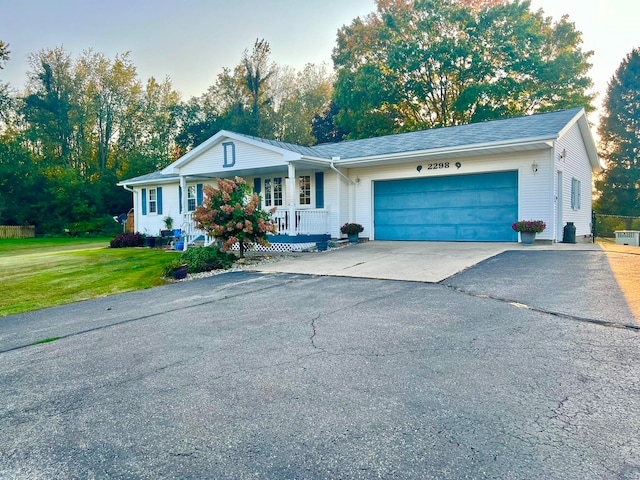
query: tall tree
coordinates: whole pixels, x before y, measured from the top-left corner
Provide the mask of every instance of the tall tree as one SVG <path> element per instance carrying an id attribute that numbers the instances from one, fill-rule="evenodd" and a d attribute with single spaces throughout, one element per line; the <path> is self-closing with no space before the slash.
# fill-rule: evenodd
<path id="1" fill-rule="evenodd" d="M 129 58 L 128 53 L 116 56 L 114 60 L 110 60 L 103 54 L 89 50 L 84 52 L 76 63 L 76 70 L 82 77 L 84 85 L 82 84 L 83 106 L 87 107 L 91 118 L 86 119 L 91 122 L 90 128 L 97 138 L 97 168 L 99 172 L 103 172 L 108 168 L 110 160 L 110 154 L 119 136 L 121 127 L 127 120 L 127 116 L 133 115 L 140 99 L 142 89 L 138 79 L 135 67 Z"/>
<path id="2" fill-rule="evenodd" d="M 459 124 L 570 107 L 580 105 L 591 111 L 592 96 L 586 93 L 592 82 L 587 75 L 591 52 L 581 51 L 581 35 L 566 17 L 555 23 L 541 11 L 531 12 L 529 1 L 457 0 L 377 0 L 377 11 L 362 19 L 357 18 L 339 31 L 333 58 L 337 73 L 334 99 L 341 109 L 335 121 L 355 138 Z"/>
<path id="3" fill-rule="evenodd" d="M 317 142 L 312 131 L 312 121 L 316 115 L 322 115 L 329 107 L 333 90 L 333 76 L 324 65 L 307 64 L 302 71 L 297 72 L 289 67 L 279 67 L 271 83 L 271 94 L 273 109 L 273 138 L 282 141 L 303 145 L 311 145 Z"/>
<path id="4" fill-rule="evenodd" d="M 180 120 L 181 130 L 176 139 L 181 153 L 193 148 L 222 129 L 288 142 L 307 145 L 314 144 L 316 140 L 312 133 L 311 126 L 314 117 L 328 110 L 331 101 L 334 77 L 325 65 L 308 64 L 299 72 L 290 67 L 279 66 L 269 60 L 270 48 L 265 40 L 257 40 L 252 51 L 245 50 L 239 64 L 234 68 L 224 68 L 212 86 L 201 97 L 194 97 L 180 107 Z"/>
<path id="5" fill-rule="evenodd" d="M 263 39 L 257 39 L 251 52 L 247 50 L 243 53 L 242 63 L 244 79 L 244 86 L 248 92 L 250 105 L 250 122 L 249 127 L 254 135 L 264 135 L 266 127 L 264 125 L 266 119 L 264 114 L 269 112 L 271 99 L 268 94 L 269 90 L 269 82 L 275 71 L 274 66 L 270 59 L 270 53 L 271 51 L 269 43 Z"/>
<path id="6" fill-rule="evenodd" d="M 596 181 L 595 186 L 600 195 L 593 206 L 598 213 L 631 216 L 640 216 L 640 49 L 636 48 L 632 50 L 621 63 L 609 83 L 599 126 L 600 145 L 600 157 L 606 161 L 606 170 L 600 179 Z"/>
<path id="7" fill-rule="evenodd" d="M 339 112 L 339 108 L 335 102 L 331 101 L 328 107 L 322 112 L 315 115 L 311 122 L 312 128 L 312 133 L 315 139 L 315 144 L 326 143 L 335 143 L 343 140 L 347 132 L 336 125 L 334 118 Z"/>
<path id="8" fill-rule="evenodd" d="M 27 94 L 25 98 L 24 114 L 29 126 L 28 131 L 33 151 L 44 161 L 49 164 L 66 165 L 72 168 L 79 168 L 80 154 L 77 148 L 79 144 L 76 137 L 78 133 L 76 120 L 80 115 L 72 69 L 73 63 L 70 54 L 59 47 L 54 49 L 46 50 L 30 55 L 29 60 L 32 69 L 28 74 Z"/>
<path id="9" fill-rule="evenodd" d="M 9 92 L 9 85 L 0 81 L 0 120 L 5 120 L 7 116 L 8 112 L 11 107 L 11 98 Z M 9 45 L 0 40 L 0 70 L 4 69 L 4 65 L 9 59 L 10 54 Z"/>

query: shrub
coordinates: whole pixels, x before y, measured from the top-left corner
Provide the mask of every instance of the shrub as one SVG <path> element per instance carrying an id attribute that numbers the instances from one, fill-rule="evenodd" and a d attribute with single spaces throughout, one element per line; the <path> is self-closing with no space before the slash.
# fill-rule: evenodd
<path id="1" fill-rule="evenodd" d="M 261 200 L 258 194 L 254 193 L 242 178 L 236 176 L 235 180 L 227 179 L 217 179 L 217 188 L 207 185 L 204 188 L 205 199 L 202 205 L 197 207 L 194 213 L 193 218 L 198 228 L 206 231 L 210 236 L 223 240 L 222 249 L 229 250 L 237 242 L 239 246 L 240 259 L 244 257 L 245 246 L 249 243 L 258 243 L 265 246 L 269 245 L 267 234 L 276 232 L 276 226 L 270 214 L 276 211 L 267 212 L 261 208 Z"/>
<path id="2" fill-rule="evenodd" d="M 172 276 L 174 270 L 179 269 L 182 265 L 186 264 L 178 259 L 176 259 L 164 266 L 163 271 L 163 276 L 168 277 Z"/>
<path id="3" fill-rule="evenodd" d="M 126 232 L 122 233 L 112 240 L 111 240 L 110 244 L 111 248 L 139 247 L 144 245 L 144 241 L 145 237 L 143 234 L 137 232 L 135 233 L 130 233 Z"/>
<path id="4" fill-rule="evenodd" d="M 179 258 L 171 262 L 165 269 L 165 276 L 170 276 L 173 269 L 180 265 L 187 264 L 190 273 L 195 273 L 219 269 L 227 269 L 231 267 L 236 258 L 234 254 L 221 251 L 216 247 L 196 247 L 189 249 L 181 254 Z"/>

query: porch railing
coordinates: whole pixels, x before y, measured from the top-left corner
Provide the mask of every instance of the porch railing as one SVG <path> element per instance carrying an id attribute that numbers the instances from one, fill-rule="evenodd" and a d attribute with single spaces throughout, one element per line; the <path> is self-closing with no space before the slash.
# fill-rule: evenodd
<path id="1" fill-rule="evenodd" d="M 323 209 L 296 209 L 294 216 L 294 231 L 296 235 L 321 234 L 325 234 L 329 233 L 328 228 L 328 211 Z M 284 209 L 275 211 L 273 217 L 277 226 L 277 234 L 281 235 L 290 233 L 291 217 L 289 210 Z"/>
<path id="2" fill-rule="evenodd" d="M 295 235 L 324 234 L 329 234 L 328 224 L 329 214 L 328 210 L 322 209 L 296 209 L 293 219 Z M 183 222 L 181 226 L 183 239 L 187 245 L 192 243 L 198 238 L 203 237 L 205 245 L 211 244 L 214 240 L 203 231 L 196 228 L 192 213 L 186 213 L 183 217 Z M 291 217 L 289 210 L 282 209 L 276 211 L 273 215 L 277 228 L 276 234 L 281 235 L 286 235 L 290 233 Z"/>

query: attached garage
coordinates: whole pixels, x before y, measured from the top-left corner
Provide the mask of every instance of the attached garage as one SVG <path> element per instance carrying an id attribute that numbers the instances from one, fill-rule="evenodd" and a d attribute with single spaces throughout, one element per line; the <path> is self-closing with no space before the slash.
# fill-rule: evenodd
<path id="1" fill-rule="evenodd" d="M 518 217 L 518 171 L 513 171 L 489 173 L 381 181 L 374 182 L 374 220 L 375 238 L 379 240 L 483 241 L 504 242 L 518 242 L 517 234 L 511 229 L 511 225 Z"/>
<path id="2" fill-rule="evenodd" d="M 535 238 L 540 241 L 561 241 L 565 224 L 573 221 L 577 237 L 591 238 L 591 174 L 600 170 L 600 163 L 584 109 L 575 109 L 440 128 L 309 146 L 301 146 L 222 130 L 161 171 L 122 181 L 118 184 L 133 192 L 135 224 L 139 231 L 158 232 L 163 228 L 163 216 L 170 215 L 181 228 L 188 244 L 204 234 L 194 222 L 189 195 L 194 186 L 204 183 L 215 184 L 216 179 L 240 176 L 261 195 L 264 208 L 272 210 L 278 225 L 277 247 L 315 243 L 316 236 L 344 238 L 341 227 L 346 223 L 359 223 L 362 228 L 361 237 L 375 240 L 519 242 L 519 236 L 510 227 L 516 220 L 542 220 L 548 227 Z M 162 209 L 151 212 L 148 205 L 162 201 Z"/>

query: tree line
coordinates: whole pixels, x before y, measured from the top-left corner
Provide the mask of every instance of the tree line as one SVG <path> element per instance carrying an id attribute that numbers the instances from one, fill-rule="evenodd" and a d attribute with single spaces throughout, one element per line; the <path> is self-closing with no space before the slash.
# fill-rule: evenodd
<path id="1" fill-rule="evenodd" d="M 580 106 L 593 111 L 592 82 L 588 75 L 591 52 L 583 52 L 581 34 L 566 16 L 555 22 L 541 10 L 533 11 L 528 0 L 378 0 L 376 11 L 339 29 L 332 56 L 333 66 L 309 64 L 300 71 L 272 62 L 269 42 L 258 39 L 250 49 L 243 51 L 236 66 L 224 68 L 204 94 L 183 100 L 169 78 L 141 80 L 127 52 L 111 58 L 89 49 L 76 56 L 59 46 L 30 54 L 26 88 L 20 93 L 0 81 L 0 224 L 35 224 L 39 233 L 95 230 L 114 222 L 110 217 L 130 209 L 130 194 L 114 185 L 120 180 L 152 172 L 164 167 L 222 129 L 303 145 L 360 138 L 509 117 Z M 0 39 L 0 70 L 10 59 L 10 45 Z"/>

